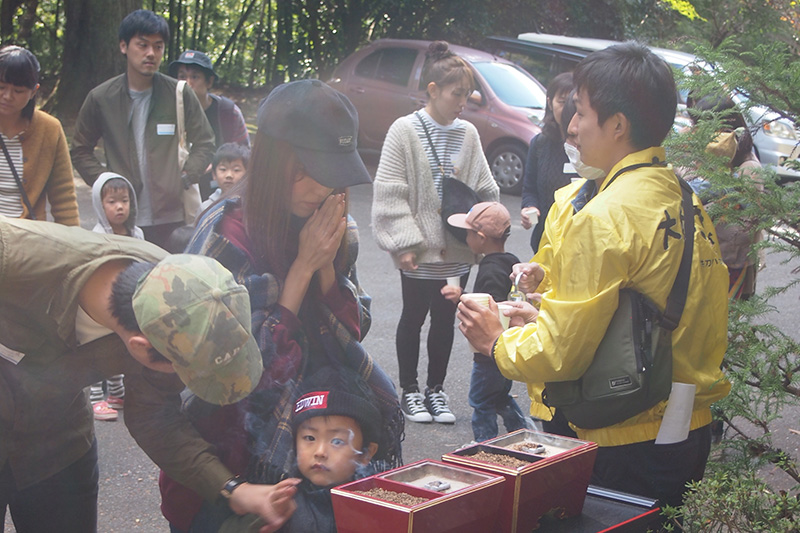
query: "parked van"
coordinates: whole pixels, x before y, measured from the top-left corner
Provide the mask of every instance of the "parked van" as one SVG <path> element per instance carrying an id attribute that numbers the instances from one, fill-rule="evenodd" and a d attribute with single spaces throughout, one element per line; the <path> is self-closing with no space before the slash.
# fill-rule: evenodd
<path id="1" fill-rule="evenodd" d="M 488 51 L 518 64 L 530 72 L 545 85 L 556 75 L 562 72 L 572 70 L 582 58 L 592 52 L 620 43 L 616 41 L 536 33 L 522 33 L 517 38 L 499 37 L 488 37 L 481 46 Z M 753 126 L 753 140 L 757 154 L 763 165 L 772 166 L 783 179 L 800 180 L 800 173 L 783 166 L 785 161 L 800 158 L 800 132 L 791 122 L 760 106 L 752 106 L 745 115 L 746 121 Z M 652 51 L 676 69 L 683 70 L 700 61 L 694 54 L 650 46 Z M 675 121 L 679 124 L 691 124 L 686 109 L 687 90 L 681 90 L 679 94 L 679 106 Z M 733 100 L 741 104 L 746 100 L 743 95 L 733 94 Z"/>

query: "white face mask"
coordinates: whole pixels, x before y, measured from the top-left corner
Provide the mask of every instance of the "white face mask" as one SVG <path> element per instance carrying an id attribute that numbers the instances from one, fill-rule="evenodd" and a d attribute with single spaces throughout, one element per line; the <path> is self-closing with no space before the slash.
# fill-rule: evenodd
<path id="1" fill-rule="evenodd" d="M 579 150 L 573 145 L 568 143 L 564 143 L 564 148 L 567 155 L 577 174 L 582 177 L 591 180 L 596 180 L 604 178 L 606 174 L 604 170 L 594 167 L 589 166 L 581 162 Z"/>

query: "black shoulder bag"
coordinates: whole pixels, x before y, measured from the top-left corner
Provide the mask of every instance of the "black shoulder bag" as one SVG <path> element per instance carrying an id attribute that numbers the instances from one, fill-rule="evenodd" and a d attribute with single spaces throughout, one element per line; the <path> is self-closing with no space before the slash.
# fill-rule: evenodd
<path id="1" fill-rule="evenodd" d="M 415 113 L 421 124 L 442 177 L 441 217 L 446 229 L 461 242 L 466 244 L 467 229 L 452 227 L 447 221 L 451 214 L 466 213 L 476 204 L 481 200 L 475 191 L 464 183 L 445 174 L 445 169 L 440 160 L 426 124 L 418 112 Z"/>
<path id="2" fill-rule="evenodd" d="M 36 220 L 36 218 L 31 204 L 23 186 L 22 182 L 14 165 L 5 143 L 1 134 L 0 137 L 0 147 L 1 147 L 13 176 L 19 189 L 22 200 L 28 211 L 29 218 L 32 220 Z"/>
<path id="3" fill-rule="evenodd" d="M 679 323 L 686 301 L 691 270 L 695 227 L 691 187 L 679 178 L 682 194 L 684 246 L 680 265 L 663 314 L 649 298 L 632 289 L 620 289 L 619 294 L 619 305 L 588 369 L 578 380 L 546 383 L 543 398 L 546 405 L 557 408 L 575 426 L 586 429 L 596 429 L 619 423 L 649 409 L 670 396 L 672 381 L 672 333 Z"/>

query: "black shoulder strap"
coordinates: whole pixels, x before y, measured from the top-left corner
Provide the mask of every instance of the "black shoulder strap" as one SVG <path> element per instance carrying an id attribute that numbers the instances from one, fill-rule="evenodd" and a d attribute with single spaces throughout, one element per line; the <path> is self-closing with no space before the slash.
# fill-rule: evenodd
<path id="1" fill-rule="evenodd" d="M 440 171 L 442 178 L 446 177 L 445 176 L 445 169 L 440 160 L 437 152 L 426 124 L 424 120 L 417 110 L 415 113 L 422 126 L 430 147 Z"/>
<path id="2" fill-rule="evenodd" d="M 1 147 L 9 166 L 20 192 L 21 197 L 24 204 L 28 211 L 29 218 L 32 220 L 36 220 L 36 218 L 33 209 L 14 164 L 12 160 L 1 134 L 0 136 L 0 147 Z"/>
<path id="3" fill-rule="evenodd" d="M 681 187 L 682 193 L 684 248 L 678 273 L 672 287 L 660 325 L 666 329 L 673 331 L 678 325 L 686 302 L 690 277 L 693 252 L 695 227 L 694 220 L 694 208 L 692 198 L 692 189 L 683 179 L 677 178 Z"/>

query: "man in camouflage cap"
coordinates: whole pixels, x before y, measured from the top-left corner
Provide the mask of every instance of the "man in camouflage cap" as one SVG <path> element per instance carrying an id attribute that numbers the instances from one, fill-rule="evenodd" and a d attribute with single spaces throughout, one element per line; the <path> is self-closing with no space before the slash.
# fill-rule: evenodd
<path id="1" fill-rule="evenodd" d="M 250 332 L 250 309 L 248 294 L 218 262 L 204 256 L 170 255 L 150 243 L 121 236 L 101 234 L 45 222 L 0 218 L 0 524 L 9 506 L 17 532 L 60 531 L 96 531 L 98 473 L 93 419 L 85 387 L 114 374 L 126 374 L 125 422 L 134 439 L 159 467 L 177 480 L 213 501 L 232 475 L 180 411 L 180 393 L 186 385 L 205 401 L 219 405 L 240 401 L 258 384 L 262 371 L 261 354 Z"/>

